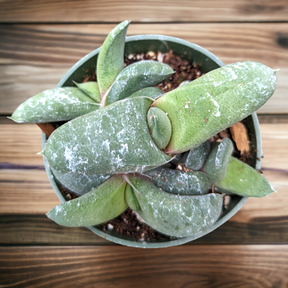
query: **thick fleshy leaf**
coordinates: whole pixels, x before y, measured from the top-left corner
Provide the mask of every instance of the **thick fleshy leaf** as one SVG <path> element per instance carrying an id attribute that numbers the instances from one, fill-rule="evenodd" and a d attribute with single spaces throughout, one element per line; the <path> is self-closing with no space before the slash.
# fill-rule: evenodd
<path id="1" fill-rule="evenodd" d="M 122 176 L 113 176 L 97 188 L 80 197 L 61 204 L 55 207 L 46 214 L 48 218 L 63 226 L 74 227 L 79 227 L 95 225 L 105 222 L 118 216 L 127 209 L 127 205 L 124 194 L 127 183 Z"/>
<path id="2" fill-rule="evenodd" d="M 134 196 L 134 191 L 132 187 L 128 184 L 127 184 L 125 192 L 125 198 L 127 205 L 128 203 L 128 207 L 130 207 L 133 211 L 137 211 L 139 208 L 139 204 L 137 200 L 135 194 Z"/>
<path id="3" fill-rule="evenodd" d="M 209 153 L 210 149 L 210 143 L 211 142 L 207 141 L 192 149 L 194 150 L 190 150 L 185 161 L 185 166 L 189 169 L 194 170 L 196 171 L 201 169 Z"/>
<path id="4" fill-rule="evenodd" d="M 35 96 L 30 98 L 20 105 L 14 112 L 11 117 L 12 120 L 19 123 L 42 123 L 69 120 L 99 109 L 100 106 L 78 88 L 74 87 L 64 87 L 62 88 L 56 88 L 47 90 L 40 93 Z"/>
<path id="5" fill-rule="evenodd" d="M 131 95 L 129 97 L 134 97 L 145 96 L 154 99 L 163 94 L 164 92 L 160 89 L 156 87 L 148 87 L 141 89 L 135 92 Z"/>
<path id="6" fill-rule="evenodd" d="M 158 231 L 171 236 L 180 237 L 195 235 L 204 231 L 214 224 L 219 217 L 222 210 L 223 195 L 213 193 L 199 196 L 183 196 L 167 193 L 156 187 L 153 183 L 146 179 L 129 175 L 129 182 L 134 189 L 134 193 L 138 201 L 140 207 L 137 212 L 143 219 L 146 223 Z"/>
<path id="7" fill-rule="evenodd" d="M 83 83 L 78 83 L 74 81 L 73 81 L 76 86 L 82 91 L 86 94 L 93 100 L 97 103 L 100 103 L 101 101 L 100 91 L 99 90 L 98 83 L 94 81 L 91 81 Z"/>
<path id="8" fill-rule="evenodd" d="M 176 154 L 196 147 L 207 140 L 215 134 L 245 118 L 264 104 L 272 95 L 275 89 L 276 81 L 275 71 L 262 64 L 254 62 L 239 62 L 216 69 L 185 85 L 169 92 L 160 97 L 154 102 L 153 106 L 157 107 L 168 113 L 172 126 L 172 136 L 169 144 L 165 151 L 168 153 Z"/>
<path id="9" fill-rule="evenodd" d="M 143 60 L 130 65 L 121 71 L 117 77 L 109 90 L 103 99 L 103 106 L 106 106 L 117 101 L 129 97 L 133 93 L 142 88 L 154 85 L 162 81 L 174 73 L 174 71 L 169 65 L 155 61 L 149 60 Z"/>
<path id="10" fill-rule="evenodd" d="M 158 148 L 150 136 L 146 120 L 147 112 L 153 100 L 143 97 L 138 97 L 120 101 L 91 113 L 68 122 L 57 129 L 53 133 L 49 138 L 42 153 L 46 158 L 52 168 L 64 172 L 92 174 L 141 172 L 161 166 L 172 159 Z"/>
<path id="11" fill-rule="evenodd" d="M 126 20 L 121 23 L 114 28 L 109 34 L 106 38 L 102 46 L 98 57 L 97 64 L 97 79 L 100 91 L 101 97 L 102 97 L 112 84 L 115 80 L 117 76 L 124 67 L 124 49 L 126 34 L 130 21 Z"/>
<path id="12" fill-rule="evenodd" d="M 225 178 L 220 182 L 216 184 L 216 189 L 223 192 L 232 193 L 244 196 L 253 197 L 263 197 L 272 193 L 275 191 L 271 185 L 264 176 L 259 173 L 259 172 L 248 165 L 231 156 L 228 166 L 227 172 Z"/>
<path id="13" fill-rule="evenodd" d="M 233 143 L 229 138 L 225 138 L 219 143 L 212 143 L 214 144 L 211 149 L 207 159 L 204 165 L 203 170 L 204 171 L 212 178 L 213 182 L 214 183 L 221 182 L 219 181 L 223 180 L 226 174 L 229 161 L 232 154 L 234 148 Z"/>
<path id="14" fill-rule="evenodd" d="M 55 178 L 63 185 L 71 191 L 77 194 L 82 195 L 96 188 L 107 180 L 113 175 L 109 174 L 94 174 L 90 175 L 74 173 L 70 172 L 67 173 L 56 170 L 52 168 L 52 171 Z"/>
<path id="15" fill-rule="evenodd" d="M 152 182 L 159 188 L 169 193 L 177 194 L 182 195 L 199 195 L 207 193 L 212 186 L 212 179 L 206 174 L 202 172 L 198 171 L 190 171 L 186 172 L 165 168 L 157 168 L 150 171 L 145 172 L 144 174 L 149 177 Z"/>
<path id="16" fill-rule="evenodd" d="M 170 140 L 172 131 L 171 128 L 171 124 L 169 119 L 167 115 L 160 109 L 155 107 L 151 107 L 148 111 L 147 116 L 147 121 L 151 136 L 154 141 L 159 149 L 161 149 L 165 148 L 168 144 Z"/>

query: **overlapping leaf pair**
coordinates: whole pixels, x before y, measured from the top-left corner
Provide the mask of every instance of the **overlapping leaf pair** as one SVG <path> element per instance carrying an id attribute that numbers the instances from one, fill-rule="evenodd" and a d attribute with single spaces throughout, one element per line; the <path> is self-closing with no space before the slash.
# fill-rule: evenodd
<path id="1" fill-rule="evenodd" d="M 261 197 L 273 192 L 273 188 L 262 175 L 247 165 L 231 157 L 233 146 L 232 141 L 228 139 L 213 145 L 206 141 L 212 136 L 248 116 L 265 103 L 274 92 L 276 80 L 275 71 L 259 63 L 252 62 L 234 63 L 210 72 L 200 78 L 163 95 L 161 90 L 153 86 L 174 73 L 170 66 L 156 61 L 140 61 L 124 68 L 124 45 L 129 21 L 124 21 L 111 31 L 101 48 L 97 64 L 97 82 L 76 83 L 76 87 L 66 87 L 47 90 L 29 99 L 18 107 L 11 117 L 15 122 L 35 123 L 71 120 L 54 131 L 48 140 L 42 153 L 47 159 L 55 177 L 68 188 L 83 196 L 57 206 L 47 213 L 48 217 L 61 225 L 68 226 L 88 226 L 105 222 L 121 214 L 128 206 L 135 211 L 153 228 L 168 235 L 179 237 L 194 235 L 209 228 L 219 218 L 222 208 L 222 193 L 208 193 L 213 185 L 221 192 L 226 192 L 249 196 Z M 185 172 L 168 168 L 167 162 L 180 160 L 191 171 Z"/>

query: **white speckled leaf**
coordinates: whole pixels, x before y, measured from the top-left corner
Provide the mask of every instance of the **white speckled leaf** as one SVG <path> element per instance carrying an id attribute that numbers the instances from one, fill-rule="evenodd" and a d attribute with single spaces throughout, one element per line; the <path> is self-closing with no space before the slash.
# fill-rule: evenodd
<path id="1" fill-rule="evenodd" d="M 78 88 L 74 87 L 65 87 L 61 88 L 57 88 L 46 90 L 27 100 L 18 107 L 11 116 L 11 119 L 19 123 L 40 123 L 62 121 L 69 120 L 90 112 L 97 110 L 100 106 Z"/>
<path id="2" fill-rule="evenodd" d="M 128 97 L 134 97 L 145 96 L 154 99 L 159 96 L 163 94 L 164 92 L 160 89 L 156 87 L 147 87 L 142 89 L 141 89 L 135 92 L 131 95 Z"/>
<path id="3" fill-rule="evenodd" d="M 259 173 L 259 172 L 248 165 L 237 159 L 231 156 L 230 159 L 225 177 L 223 180 L 215 185 L 216 189 L 220 189 L 219 191 L 227 192 L 228 193 L 232 193 L 244 196 L 253 197 L 263 197 L 275 192 L 275 191 L 271 185 L 264 176 Z"/>
<path id="4" fill-rule="evenodd" d="M 223 180 L 226 174 L 229 161 L 232 154 L 234 148 L 233 143 L 229 138 L 225 138 L 219 143 L 212 143 L 214 144 L 211 149 L 206 161 L 203 167 L 203 171 L 207 173 L 212 179 L 214 184 Z"/>
<path id="5" fill-rule="evenodd" d="M 223 195 L 213 193 L 199 196 L 183 196 L 167 193 L 157 188 L 153 183 L 146 179 L 129 175 L 129 183 L 134 189 L 134 193 L 138 201 L 140 208 L 137 212 L 144 220 L 149 225 L 160 232 L 171 236 L 182 237 L 195 235 L 209 228 L 219 217 L 222 210 Z"/>
<path id="6" fill-rule="evenodd" d="M 206 174 L 202 172 L 198 171 L 190 171 L 186 172 L 165 168 L 157 168 L 150 171 L 145 172 L 144 174 L 149 177 L 154 184 L 159 188 L 169 193 L 177 194 L 182 195 L 199 195 L 207 193 L 212 186 L 212 179 Z"/>
<path id="7" fill-rule="evenodd" d="M 100 91 L 99 90 L 98 83 L 94 81 L 91 81 L 83 83 L 78 83 L 74 81 L 73 81 L 76 86 L 82 91 L 86 94 L 93 100 L 97 103 L 100 103 L 101 101 Z"/>
<path id="8" fill-rule="evenodd" d="M 111 177 L 113 175 L 111 174 L 98 174 L 88 175 L 84 174 L 72 173 L 69 172 L 67 173 L 56 170 L 52 168 L 52 171 L 55 178 L 63 185 L 71 191 L 76 193 L 77 194 L 82 195 L 96 188 Z"/>
<path id="9" fill-rule="evenodd" d="M 143 172 L 161 166 L 173 158 L 158 150 L 158 148 L 150 136 L 146 120 L 146 114 L 153 100 L 143 97 L 138 97 L 120 101 L 98 110 L 73 120 L 63 125 L 54 131 L 47 141 L 43 154 L 46 158 L 52 168 L 64 172 L 73 172 L 89 174 Z"/>
<path id="10" fill-rule="evenodd" d="M 109 34 L 106 38 L 102 46 L 98 57 L 97 64 L 97 79 L 100 91 L 102 97 L 112 84 L 120 72 L 124 67 L 124 49 L 126 34 L 130 21 L 125 20 L 114 28 Z"/>
<path id="11" fill-rule="evenodd" d="M 160 82 L 168 77 L 174 73 L 174 71 L 169 65 L 155 61 L 149 60 L 144 60 L 135 63 L 128 66 L 120 72 L 109 90 L 103 99 L 104 106 L 106 106 L 117 101 L 129 97 L 133 93 L 142 88 L 154 85 Z"/>
<path id="12" fill-rule="evenodd" d="M 192 149 L 194 150 L 190 150 L 185 161 L 185 166 L 189 169 L 194 170 L 196 171 L 201 169 L 209 153 L 210 149 L 210 143 L 211 142 L 207 141 Z"/>
<path id="13" fill-rule="evenodd" d="M 191 149 L 199 145 L 217 133 L 245 118 L 264 104 L 272 95 L 275 89 L 276 81 L 275 71 L 262 64 L 254 62 L 238 62 L 214 70 L 195 80 L 190 83 L 171 91 L 165 94 L 156 100 L 153 105 L 168 113 L 172 126 L 172 134 L 171 141 L 164 152 L 174 154 Z"/>
<path id="14" fill-rule="evenodd" d="M 125 200 L 125 189 L 127 184 L 123 177 L 115 175 L 109 179 L 97 188 L 78 198 L 60 204 L 52 209 L 46 214 L 48 218 L 63 226 L 74 227 L 79 227 L 95 225 L 108 221 L 116 217 L 126 210 L 128 206 Z"/>

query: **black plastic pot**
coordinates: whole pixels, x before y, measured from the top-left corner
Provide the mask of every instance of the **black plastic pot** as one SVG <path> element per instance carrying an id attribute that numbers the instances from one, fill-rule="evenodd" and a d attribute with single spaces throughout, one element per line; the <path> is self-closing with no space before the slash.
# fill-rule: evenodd
<path id="1" fill-rule="evenodd" d="M 176 54 L 192 62 L 200 65 L 203 72 L 208 72 L 219 67 L 225 65 L 222 61 L 210 52 L 203 48 L 197 45 L 177 38 L 159 35 L 139 35 L 126 38 L 125 51 L 125 55 L 153 51 L 160 51 L 165 53 L 171 50 Z M 223 214 L 212 226 L 198 234 L 187 237 L 165 241 L 151 242 L 137 242 L 132 238 L 112 231 L 104 232 L 96 226 L 86 227 L 99 236 L 116 243 L 132 247 L 147 248 L 160 248 L 180 245 L 192 241 L 205 235 L 216 229 L 232 217 L 244 204 L 248 197 L 234 196 L 228 208 Z M 78 82 L 82 82 L 87 72 L 93 74 L 96 68 L 97 59 L 100 49 L 100 47 L 84 57 L 73 66 L 60 81 L 57 87 L 68 86 L 73 86 L 72 80 Z M 261 169 L 261 163 L 260 161 L 262 153 L 261 137 L 259 125 L 256 113 L 246 118 L 246 122 L 250 139 L 250 144 L 257 152 L 254 159 L 252 159 L 253 167 L 257 169 Z M 64 202 L 66 201 L 59 189 L 59 186 L 53 176 L 46 160 L 44 159 L 45 168 L 52 186 L 60 201 Z M 42 149 L 46 142 L 46 136 L 43 132 L 42 137 Z"/>

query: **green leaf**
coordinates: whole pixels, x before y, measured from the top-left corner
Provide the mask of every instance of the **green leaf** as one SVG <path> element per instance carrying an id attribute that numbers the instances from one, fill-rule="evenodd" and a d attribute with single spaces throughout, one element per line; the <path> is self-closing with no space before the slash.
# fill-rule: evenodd
<path id="1" fill-rule="evenodd" d="M 67 173 L 56 170 L 52 168 L 52 172 L 55 178 L 63 185 L 71 191 L 77 194 L 82 195 L 96 188 L 112 176 L 111 174 L 96 174 L 88 175 L 84 174 L 72 173 L 69 172 Z"/>
<path id="2" fill-rule="evenodd" d="M 125 195 L 125 199 L 128 205 L 128 207 L 130 207 L 133 211 L 137 211 L 139 208 L 139 204 L 134 194 L 133 188 L 128 184 L 126 186 Z"/>
<path id="3" fill-rule="evenodd" d="M 122 176 L 113 176 L 97 188 L 80 197 L 61 204 L 55 207 L 46 214 L 48 218 L 63 226 L 74 227 L 79 227 L 95 225 L 105 222 L 118 216 L 127 209 L 127 204 L 124 197 L 124 194 L 126 186 L 126 182 Z"/>
<path id="4" fill-rule="evenodd" d="M 131 95 L 130 94 L 129 98 L 135 97 L 144 96 L 154 99 L 163 94 L 163 91 L 160 89 L 156 87 L 147 87 L 142 89 L 141 89 L 135 92 Z"/>
<path id="5" fill-rule="evenodd" d="M 92 174 L 142 172 L 162 165 L 173 158 L 160 151 L 149 134 L 146 119 L 147 112 L 153 100 L 143 97 L 138 97 L 120 101 L 108 106 L 73 120 L 56 129 L 49 138 L 42 153 L 46 158 L 52 168 L 64 172 Z"/>
<path id="6" fill-rule="evenodd" d="M 147 116 L 147 121 L 148 125 L 151 135 L 152 138 L 158 147 L 160 149 L 164 149 L 168 144 L 170 140 L 172 131 L 171 128 L 171 124 L 169 119 L 165 113 L 160 109 L 155 107 L 151 107 L 148 111 Z"/>
<path id="7" fill-rule="evenodd" d="M 106 38 L 102 46 L 98 57 L 97 64 L 97 79 L 100 91 L 101 97 L 102 97 L 112 84 L 115 80 L 117 76 L 124 67 L 124 49 L 126 34 L 130 21 L 126 20 L 121 23 L 114 28 L 109 34 Z"/>
<path id="8" fill-rule="evenodd" d="M 154 85 L 162 81 L 174 73 L 173 69 L 169 65 L 155 61 L 149 60 L 143 60 L 130 65 L 120 72 L 109 90 L 103 99 L 104 106 L 110 105 L 110 104 L 128 97 L 133 93 L 142 88 Z"/>
<path id="9" fill-rule="evenodd" d="M 221 143 L 214 143 L 214 144 L 211 149 L 207 159 L 204 165 L 203 170 L 205 172 L 212 178 L 214 184 L 223 180 L 226 174 L 229 161 L 234 148 L 232 141 L 228 138 L 224 138 Z"/>
<path id="10" fill-rule="evenodd" d="M 160 232 L 171 236 L 182 237 L 195 235 L 209 229 L 210 226 L 214 224 L 219 217 L 222 210 L 223 195 L 213 193 L 199 196 L 181 196 L 168 193 L 160 190 L 152 183 L 149 180 L 129 175 L 129 183 L 134 189 L 134 194 L 138 201 L 140 208 L 137 212 L 144 220 L 149 225 Z"/>
<path id="11" fill-rule="evenodd" d="M 74 81 L 73 81 L 76 86 L 82 91 L 86 94 L 93 100 L 97 103 L 100 103 L 101 101 L 100 91 L 99 90 L 98 83 L 94 81 L 91 81 L 83 83 L 78 83 Z"/>
<path id="12" fill-rule="evenodd" d="M 201 169 L 209 153 L 210 149 L 210 143 L 211 142 L 207 141 L 203 143 L 191 150 L 189 152 L 185 161 L 185 166 L 189 169 L 194 170 L 196 171 Z"/>
<path id="13" fill-rule="evenodd" d="M 152 182 L 159 188 L 166 192 L 171 193 L 178 195 L 199 195 L 207 193 L 212 186 L 212 179 L 206 174 L 202 172 L 198 171 L 190 171 L 186 172 L 165 168 L 157 168 L 150 171 L 145 172 L 144 174 L 149 177 Z"/>
<path id="14" fill-rule="evenodd" d="M 264 65 L 256 62 L 239 62 L 216 69 L 185 85 L 169 92 L 160 97 L 154 102 L 153 106 L 157 107 L 168 113 L 172 126 L 172 135 L 171 140 L 165 152 L 175 154 L 194 148 L 204 142 L 217 133 L 228 127 L 229 127 L 246 117 L 263 105 L 272 95 L 275 89 L 276 81 L 275 71 Z"/>
<path id="15" fill-rule="evenodd" d="M 14 112 L 11 117 L 12 120 L 19 123 L 40 123 L 62 121 L 69 120 L 90 112 L 97 110 L 100 106 L 78 88 L 74 87 L 64 87 L 62 88 L 56 88 L 47 90 L 40 93 L 35 96 L 30 98 L 20 105 Z"/>
<path id="16" fill-rule="evenodd" d="M 224 192 L 237 194 L 242 196 L 255 197 L 263 197 L 272 193 L 275 191 L 271 185 L 264 176 L 259 173 L 259 172 L 248 165 L 231 156 L 228 166 L 227 172 L 225 178 L 220 182 L 215 185 L 216 189 Z"/>

